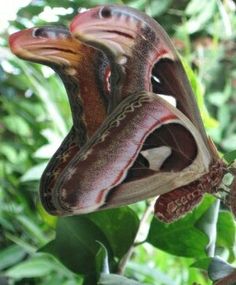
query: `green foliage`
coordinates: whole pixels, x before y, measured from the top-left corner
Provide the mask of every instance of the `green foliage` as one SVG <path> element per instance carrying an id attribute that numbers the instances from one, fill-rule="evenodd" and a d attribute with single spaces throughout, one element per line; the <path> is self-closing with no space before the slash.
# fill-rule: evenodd
<path id="1" fill-rule="evenodd" d="M 234 150 L 230 152 L 225 154 L 224 157 L 225 160 L 229 163 L 233 163 L 233 162 L 236 158 L 236 150 Z"/>
<path id="2" fill-rule="evenodd" d="M 210 0 L 206 2 L 195 0 L 188 1 L 132 0 L 117 1 L 105 0 L 79 0 L 71 1 L 42 0 L 33 2 L 18 11 L 16 19 L 2 34 L 1 40 L 0 93 L 1 118 L 0 129 L 1 148 L 0 154 L 0 275 L 9 284 L 58 284 L 67 285 L 120 284 L 135 285 L 150 284 L 161 285 L 189 285 L 195 282 L 204 285 L 211 284 L 206 272 L 214 279 L 225 276 L 222 268 L 222 263 L 229 272 L 235 269 L 225 262 L 235 263 L 235 222 L 232 216 L 223 206 L 219 206 L 212 197 L 206 197 L 201 205 L 182 219 L 169 225 L 162 223 L 156 219 L 142 221 L 142 237 L 135 237 L 147 204 L 139 203 L 128 207 L 73 217 L 57 218 L 50 216 L 43 210 L 38 198 L 39 179 L 46 164 L 59 145 L 71 126 L 71 118 L 68 101 L 64 88 L 58 77 L 47 68 L 22 61 L 11 55 L 7 43 L 8 34 L 15 30 L 46 24 L 53 21 L 67 26 L 79 8 L 86 8 L 105 3 L 123 3 L 144 11 L 158 20 L 171 36 L 183 59 L 184 65 L 192 85 L 208 132 L 228 162 L 232 163 L 236 157 L 236 101 L 235 94 L 236 80 L 235 55 L 236 19 L 233 1 Z M 208 258 L 214 253 L 221 257 L 221 264 L 217 258 Z M 51 21 L 44 16 L 45 11 L 51 15 Z M 123 270 L 126 277 L 117 275 Z M 132 252 L 131 256 L 125 256 Z"/>
<path id="3" fill-rule="evenodd" d="M 139 220 L 135 213 L 130 208 L 120 208 L 86 215 L 63 218 L 59 219 L 56 231 L 56 238 L 45 246 L 42 251 L 50 253 L 57 257 L 65 265 L 74 272 L 86 275 L 96 270 L 96 258 L 101 249 L 101 245 L 104 245 L 108 253 L 109 263 L 110 265 L 115 266 L 114 257 L 121 259 L 126 253 L 132 245 L 138 228 Z"/>
<path id="4" fill-rule="evenodd" d="M 206 249 L 210 239 L 209 235 L 213 235 L 212 227 L 215 227 L 214 223 L 207 223 L 206 217 L 208 213 L 209 207 L 212 203 L 212 197 L 206 197 L 205 201 L 197 208 L 193 212 L 188 214 L 183 218 L 175 222 L 170 224 L 166 224 L 161 222 L 154 218 L 152 221 L 147 239 L 147 242 L 149 242 L 156 247 L 161 249 L 174 255 L 181 256 L 197 258 L 207 257 Z M 210 233 L 207 237 L 206 231 L 203 227 L 210 226 Z M 213 216 L 211 214 L 211 219 Z"/>
<path id="5" fill-rule="evenodd" d="M 119 284 L 126 285 L 145 285 L 130 279 L 128 279 L 122 276 L 113 274 L 101 274 L 101 277 L 98 283 L 98 285 L 121 285 Z"/>
<path id="6" fill-rule="evenodd" d="M 217 243 L 219 251 L 223 249 L 224 249 L 226 255 L 227 252 L 229 262 L 233 262 L 235 259 L 235 249 L 234 251 L 236 232 L 234 219 L 231 214 L 231 213 L 224 211 L 222 211 L 219 216 L 217 226 Z M 224 233 L 227 232 L 227 235 Z"/>

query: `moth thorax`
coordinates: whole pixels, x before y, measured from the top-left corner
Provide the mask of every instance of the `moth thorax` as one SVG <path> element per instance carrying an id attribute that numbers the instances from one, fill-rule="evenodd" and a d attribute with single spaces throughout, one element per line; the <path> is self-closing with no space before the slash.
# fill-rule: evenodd
<path id="1" fill-rule="evenodd" d="M 226 164 L 221 160 L 214 160 L 211 164 L 209 168 L 209 172 L 200 178 L 203 192 L 212 193 L 216 193 L 218 188 L 222 181 L 227 169 L 226 166 Z"/>

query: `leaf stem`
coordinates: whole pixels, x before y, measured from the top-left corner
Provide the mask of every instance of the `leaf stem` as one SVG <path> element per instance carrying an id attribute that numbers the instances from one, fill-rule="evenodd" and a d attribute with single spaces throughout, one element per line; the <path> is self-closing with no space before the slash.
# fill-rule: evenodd
<path id="1" fill-rule="evenodd" d="M 156 199 L 153 200 L 148 202 L 147 201 L 147 206 L 140 221 L 138 229 L 134 239 L 133 243 L 130 247 L 127 252 L 120 261 L 118 267 L 117 274 L 123 275 L 127 262 L 128 262 L 132 255 L 136 246 L 140 244 L 144 243 L 144 241 L 141 242 L 139 241 L 141 232 L 142 232 L 143 226 L 145 225 L 148 218 L 153 210 L 154 204 Z"/>

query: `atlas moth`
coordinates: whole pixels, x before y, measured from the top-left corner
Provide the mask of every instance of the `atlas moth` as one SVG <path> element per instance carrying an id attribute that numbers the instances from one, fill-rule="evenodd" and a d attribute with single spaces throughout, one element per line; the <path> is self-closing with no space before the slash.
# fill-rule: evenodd
<path id="1" fill-rule="evenodd" d="M 121 101 L 132 94 L 144 91 L 148 92 L 153 91 L 157 96 L 165 95 L 174 97 L 176 101 L 176 108 L 187 117 L 181 119 L 185 122 L 189 119 L 193 125 L 189 128 L 190 134 L 194 129 L 199 132 L 198 136 L 203 140 L 206 151 L 203 155 L 207 161 L 202 174 L 200 163 L 194 172 L 189 171 L 190 183 L 183 182 L 179 187 L 171 188 L 172 172 L 179 168 L 179 161 L 172 159 L 174 155 L 173 141 L 178 139 L 178 129 L 177 125 L 170 127 L 166 124 L 166 129 L 172 132 L 173 140 L 165 145 L 172 147 L 172 151 L 161 166 L 157 162 L 158 140 L 165 140 L 164 136 L 156 138 L 155 131 L 148 136 L 140 153 L 144 155 L 149 164 L 149 168 L 157 172 L 144 178 L 121 184 L 109 194 L 107 202 L 103 207 L 109 207 L 119 204 L 119 199 L 126 203 L 135 201 L 137 197 L 141 199 L 149 196 L 149 186 L 144 186 L 152 182 L 159 171 L 163 176 L 159 180 L 164 180 L 166 188 L 162 193 L 161 182 L 154 179 L 156 184 L 151 195 L 163 194 L 156 201 L 155 210 L 156 216 L 165 221 L 170 222 L 177 219 L 198 204 L 206 192 L 215 194 L 227 170 L 226 163 L 220 158 L 212 141 L 206 135 L 193 93 L 180 61 L 168 37 L 164 31 L 153 19 L 138 11 L 124 6 L 110 5 L 96 7 L 78 15 L 72 22 L 70 28 L 72 35 L 79 40 L 95 48 L 102 50 L 108 57 L 113 68 L 114 75 L 119 81 L 119 89 L 114 96 Z M 194 158 L 189 156 L 187 148 L 185 154 L 194 163 Z M 164 169 L 168 169 L 170 173 L 166 179 Z M 182 180 L 181 171 L 175 181 Z M 197 145 L 197 153 L 204 149 Z M 184 143 L 185 137 L 178 144 Z M 155 160 L 157 167 L 152 167 Z"/>
<path id="2" fill-rule="evenodd" d="M 51 26 L 35 28 L 20 31 L 10 36 L 9 42 L 12 52 L 20 58 L 50 66 L 59 74 L 66 88 L 72 112 L 73 126 L 59 148 L 51 159 L 42 176 L 40 186 L 41 199 L 44 207 L 50 214 L 59 214 L 56 209 L 52 200 L 54 184 L 62 171 L 75 154 L 91 135 L 107 116 L 109 105 L 114 105 L 114 103 L 106 103 L 113 98 L 109 94 L 110 89 L 107 83 L 108 82 L 109 68 L 107 60 L 104 54 L 86 46 L 72 38 L 69 32 L 65 27 Z M 134 168 L 143 165 L 143 160 L 139 155 L 130 171 L 132 175 L 138 177 L 139 171 Z M 68 177 L 72 175 L 75 170 L 69 170 Z M 94 117 L 93 111 L 96 108 L 97 112 Z M 83 63 L 86 61 L 87 64 L 85 69 Z"/>
<path id="3" fill-rule="evenodd" d="M 101 50 L 108 56 L 111 70 L 109 108 L 111 114 L 87 143 L 76 153 L 59 175 L 55 184 L 51 191 L 51 198 L 55 214 L 65 215 L 85 213 L 105 208 L 110 208 L 131 203 L 154 196 L 161 195 L 157 201 L 155 207 L 157 216 L 165 221 L 173 221 L 196 205 L 201 199 L 205 192 L 215 192 L 226 170 L 226 165 L 219 157 L 212 142 L 206 136 L 196 103 L 183 68 L 171 43 L 163 29 L 152 19 L 136 10 L 122 6 L 109 5 L 95 8 L 77 16 L 71 24 L 71 31 L 74 37 L 85 43 Z M 176 100 L 176 108 L 160 99 L 163 94 Z M 121 136 L 122 132 L 130 136 Z M 149 118 L 145 112 L 149 112 Z"/>

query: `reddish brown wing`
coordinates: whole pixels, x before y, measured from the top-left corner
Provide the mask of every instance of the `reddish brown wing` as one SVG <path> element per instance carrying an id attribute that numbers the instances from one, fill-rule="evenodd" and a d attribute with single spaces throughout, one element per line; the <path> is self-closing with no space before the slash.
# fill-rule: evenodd
<path id="1" fill-rule="evenodd" d="M 106 57 L 100 52 L 86 46 L 74 40 L 71 36 L 70 32 L 65 28 L 54 26 L 44 26 L 46 27 L 35 28 L 24 30 L 11 35 L 9 39 L 10 48 L 14 54 L 23 59 L 47 65 L 53 68 L 56 73 L 62 78 L 70 103 L 73 122 L 73 127 L 49 162 L 41 178 L 40 185 L 40 190 L 41 200 L 46 210 L 51 213 L 56 214 L 56 209 L 52 201 L 52 190 L 58 178 L 65 167 L 68 163 L 85 143 L 88 137 L 90 137 L 106 118 L 109 98 L 109 92 L 106 81 L 108 64 Z"/>
<path id="2" fill-rule="evenodd" d="M 74 40 L 66 28 L 50 26 L 45 27 L 35 28 L 21 31 L 12 35 L 9 40 L 10 46 L 13 52 L 21 58 L 50 66 L 57 72 L 62 79 L 66 89 L 71 107 L 73 122 L 73 127 L 49 162 L 42 176 L 40 186 L 40 193 L 42 202 L 46 210 L 51 213 L 58 214 L 52 200 L 54 186 L 58 178 L 66 166 L 79 151 L 81 146 L 85 143 L 88 137 L 90 137 L 106 118 L 110 98 L 109 73 L 109 66 L 104 54 L 94 49 L 88 47 Z M 131 172 L 128 176 L 133 178 L 137 178 L 145 174 L 135 168 L 142 168 L 147 164 L 140 154 Z"/>
<path id="3" fill-rule="evenodd" d="M 174 48 L 165 32 L 155 21 L 139 11 L 124 6 L 106 5 L 106 6 L 95 8 L 76 17 L 71 25 L 71 30 L 73 34 L 81 40 L 87 43 L 100 48 L 111 55 L 110 60 L 123 68 L 126 78 L 123 82 L 122 92 L 116 97 L 121 99 L 139 88 L 141 89 L 152 90 L 156 93 L 171 96 L 176 99 L 177 107 L 182 112 L 190 119 L 200 132 L 211 156 L 210 163 L 214 169 L 219 165 L 218 174 L 220 183 L 223 174 L 224 162 L 218 163 L 219 157 L 217 153 L 212 148 L 207 138 L 194 96 L 186 75 Z M 176 217 L 198 204 L 204 192 L 209 191 L 213 191 L 212 186 L 215 182 L 209 183 L 205 183 L 205 179 L 203 179 L 187 186 L 177 189 L 172 193 L 168 193 L 161 197 L 157 200 L 156 209 L 160 208 L 159 214 L 163 216 L 174 215 L 173 213 L 162 213 L 167 206 L 173 201 L 179 204 L 180 210 L 176 213 Z M 184 167 L 184 155 L 177 156 L 182 152 L 174 152 L 183 142 L 183 136 L 178 138 L 179 131 L 177 127 L 172 128 L 168 127 L 161 136 L 159 135 L 157 141 L 155 136 L 150 137 L 147 144 L 145 141 L 144 150 L 158 145 L 158 139 L 162 138 L 163 145 L 169 145 L 173 151 L 172 156 L 166 160 L 162 170 L 167 169 L 171 171 Z M 193 162 L 193 157 L 190 156 L 191 152 L 186 147 L 186 157 Z M 185 201 L 190 200 L 187 208 L 185 202 L 181 205 L 180 201 Z M 190 195 L 192 191 L 198 192 L 198 195 Z M 172 139 L 167 135 L 172 132 Z M 97 26 L 93 29 L 90 29 L 91 26 Z M 209 172 L 208 179 L 212 176 Z M 150 78 L 152 78 L 152 84 L 150 84 Z"/>
<path id="4" fill-rule="evenodd" d="M 102 207 L 109 208 L 127 204 L 170 191 L 183 184 L 188 183 L 193 180 L 193 170 L 198 177 L 206 171 L 208 163 L 209 155 L 197 131 L 188 119 L 181 113 L 155 94 L 145 93 L 141 93 L 132 95 L 123 100 L 115 110 L 89 141 L 67 166 L 58 180 L 55 187 L 53 199 L 58 211 L 64 214 L 77 214 L 89 212 L 97 210 Z M 143 143 L 149 135 L 159 130 L 163 125 L 173 124 L 180 125 L 188 132 L 191 139 L 191 144 L 201 148 L 201 152 L 197 153 L 193 163 L 180 172 L 159 172 L 156 170 L 149 169 L 144 178 L 138 181 L 138 187 L 136 187 L 137 180 L 132 181 L 121 184 L 124 180 L 128 171 L 135 161 L 142 147 Z M 144 184 L 146 189 L 143 191 Z"/>
<path id="5" fill-rule="evenodd" d="M 129 7 L 117 5 L 105 5 L 93 8 L 75 17 L 70 25 L 70 29 L 73 35 L 82 41 L 105 52 L 109 58 L 112 70 L 117 69 L 118 73 L 122 68 L 125 78 L 118 78 L 122 81 L 120 85 L 121 92 L 114 97 L 120 101 L 130 93 L 142 91 L 144 90 L 158 94 L 162 94 L 176 99 L 177 108 L 186 115 L 199 130 L 206 144 L 207 144 L 207 138 L 196 102 L 194 95 L 185 72 L 174 47 L 164 29 L 153 19 L 140 11 Z M 104 17 L 104 10 L 106 15 Z"/>

